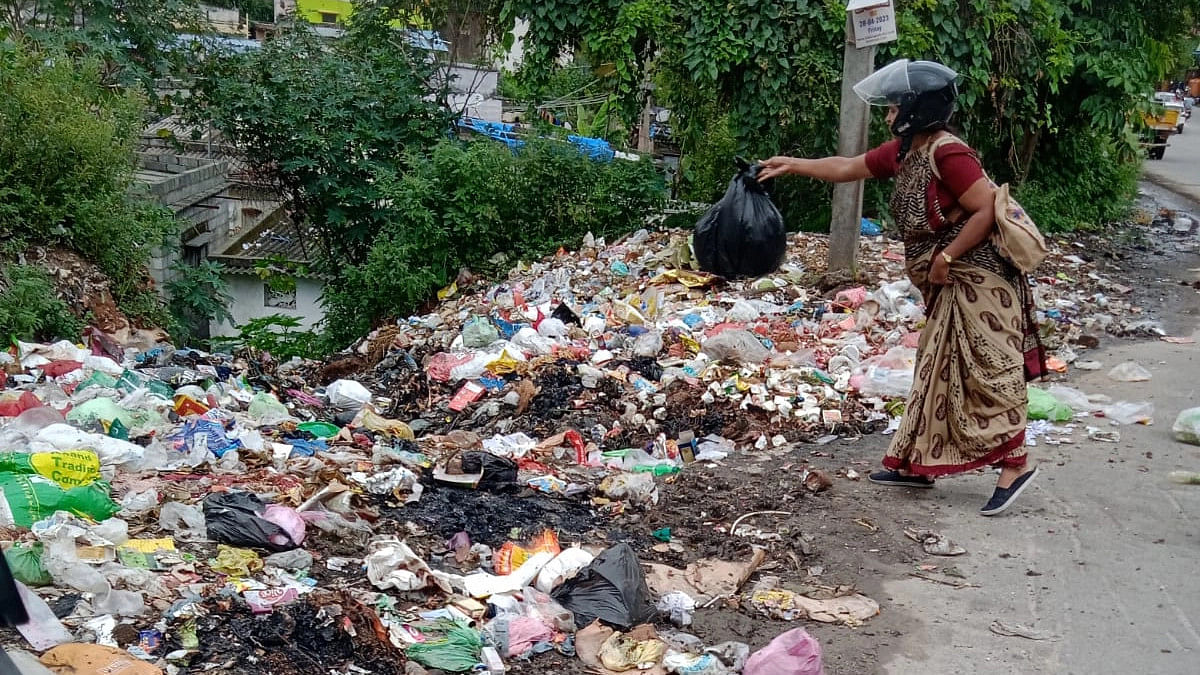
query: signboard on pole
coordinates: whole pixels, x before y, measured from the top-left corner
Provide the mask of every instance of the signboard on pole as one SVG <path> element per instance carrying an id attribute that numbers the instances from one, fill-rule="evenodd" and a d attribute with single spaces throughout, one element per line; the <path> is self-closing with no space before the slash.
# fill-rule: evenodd
<path id="1" fill-rule="evenodd" d="M 894 8 L 891 0 L 850 0 L 847 6 L 853 29 L 853 42 L 855 47 L 861 48 L 897 40 L 897 33 Z"/>

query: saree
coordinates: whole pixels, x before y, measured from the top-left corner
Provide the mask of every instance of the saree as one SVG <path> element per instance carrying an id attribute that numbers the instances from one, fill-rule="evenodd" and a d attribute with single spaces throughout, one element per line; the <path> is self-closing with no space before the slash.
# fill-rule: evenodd
<path id="1" fill-rule="evenodd" d="M 884 467 L 930 477 L 970 471 L 989 464 L 1017 468 L 1026 464 L 1025 433 L 1027 418 L 1026 382 L 1044 375 L 1044 356 L 1033 317 L 1033 297 L 1027 279 L 1000 255 L 989 238 L 951 263 L 947 285 L 932 285 L 928 277 L 933 258 L 962 231 L 967 219 L 947 223 L 939 208 L 929 209 L 929 187 L 934 178 L 930 154 L 916 149 L 905 157 L 896 176 L 896 186 L 889 206 L 904 239 L 906 272 L 925 297 L 927 319 L 918 344 L 913 385 L 901 423 L 883 460 Z"/>

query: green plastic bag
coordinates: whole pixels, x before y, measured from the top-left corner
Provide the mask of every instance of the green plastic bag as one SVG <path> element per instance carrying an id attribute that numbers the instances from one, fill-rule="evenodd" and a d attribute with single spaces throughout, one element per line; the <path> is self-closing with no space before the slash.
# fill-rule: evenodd
<path id="1" fill-rule="evenodd" d="M 78 392 L 93 386 L 109 389 L 115 389 L 117 385 L 117 380 L 112 376 L 99 370 L 95 370 L 89 377 L 80 382 L 75 391 Z"/>
<path id="2" fill-rule="evenodd" d="M 440 622 L 432 628 L 423 631 L 429 638 L 441 633 L 441 637 L 414 644 L 407 648 L 406 653 L 410 659 L 427 667 L 452 672 L 462 672 L 471 670 L 479 662 L 483 645 L 480 634 L 476 631 L 458 622 Z"/>
<path id="3" fill-rule="evenodd" d="M 33 524 L 61 510 L 96 521 L 108 520 L 122 508 L 110 498 L 110 487 L 105 481 L 96 481 L 86 486 L 64 489 L 52 480 L 39 475 L 21 475 L 9 473 L 0 473 L 0 526 L 17 526 L 29 529 Z"/>
<path id="4" fill-rule="evenodd" d="M 247 412 L 250 417 L 262 424 L 277 424 L 282 421 L 291 418 L 291 414 L 285 405 L 269 392 L 259 392 L 253 398 L 248 407 Z"/>
<path id="5" fill-rule="evenodd" d="M 1200 408 L 1193 408 L 1184 410 L 1180 413 L 1172 427 L 1173 434 L 1176 440 L 1195 445 L 1200 445 Z"/>
<path id="6" fill-rule="evenodd" d="M 49 585 L 53 583 L 53 578 L 45 569 L 42 562 L 43 546 L 41 542 L 35 542 L 28 545 L 17 543 L 4 552 L 4 556 L 14 578 L 28 586 L 32 587 Z"/>
<path id="7" fill-rule="evenodd" d="M 1044 390 L 1034 387 L 1027 387 L 1028 399 L 1028 420 L 1047 420 L 1055 422 L 1062 422 L 1070 420 L 1073 416 L 1073 411 L 1070 406 L 1060 401 Z"/>
<path id="8" fill-rule="evenodd" d="M 0 474 L 39 475 L 52 480 L 65 489 L 87 485 L 101 478 L 101 463 L 95 452 L 88 450 L 75 450 L 71 451 L 36 453 L 0 453 Z"/>
<path id="9" fill-rule="evenodd" d="M 85 427 L 97 420 L 110 424 L 115 420 L 120 420 L 121 424 L 127 429 L 135 427 L 135 421 L 133 413 L 120 407 L 112 398 L 100 397 L 85 402 L 73 408 L 66 416 L 66 421 L 76 426 Z"/>

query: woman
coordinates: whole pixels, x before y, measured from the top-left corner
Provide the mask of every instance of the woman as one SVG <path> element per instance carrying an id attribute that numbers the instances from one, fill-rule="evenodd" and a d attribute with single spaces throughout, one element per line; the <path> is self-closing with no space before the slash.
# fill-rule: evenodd
<path id="1" fill-rule="evenodd" d="M 762 162 L 760 181 L 789 173 L 832 182 L 895 178 L 890 210 L 904 239 L 907 273 L 923 294 L 928 318 L 918 346 L 914 383 L 903 420 L 883 461 L 885 470 L 870 475 L 870 480 L 881 485 L 929 488 L 935 477 L 997 464 L 1001 469 L 994 493 L 980 514 L 991 516 L 1007 510 L 1038 473 L 1038 468 L 1026 469 L 1025 432 L 1027 407 L 1026 380 L 1042 376 L 1043 358 L 1032 316 L 1032 297 L 1026 280 L 992 245 L 988 238 L 995 226 L 994 186 L 985 175 L 975 152 L 945 131 L 957 99 L 956 72 L 936 62 L 898 60 L 853 87 L 867 104 L 888 106 L 887 122 L 896 138 L 860 156 L 807 159 L 778 156 Z"/>

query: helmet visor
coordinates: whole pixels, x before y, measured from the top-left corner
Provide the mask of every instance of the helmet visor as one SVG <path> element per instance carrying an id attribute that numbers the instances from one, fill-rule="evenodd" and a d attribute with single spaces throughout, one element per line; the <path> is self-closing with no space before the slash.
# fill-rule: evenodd
<path id="1" fill-rule="evenodd" d="M 876 71 L 853 86 L 854 92 L 865 102 L 870 105 L 883 106 L 896 102 L 897 98 L 904 93 L 912 91 L 908 70 L 909 59 L 899 59 Z"/>

